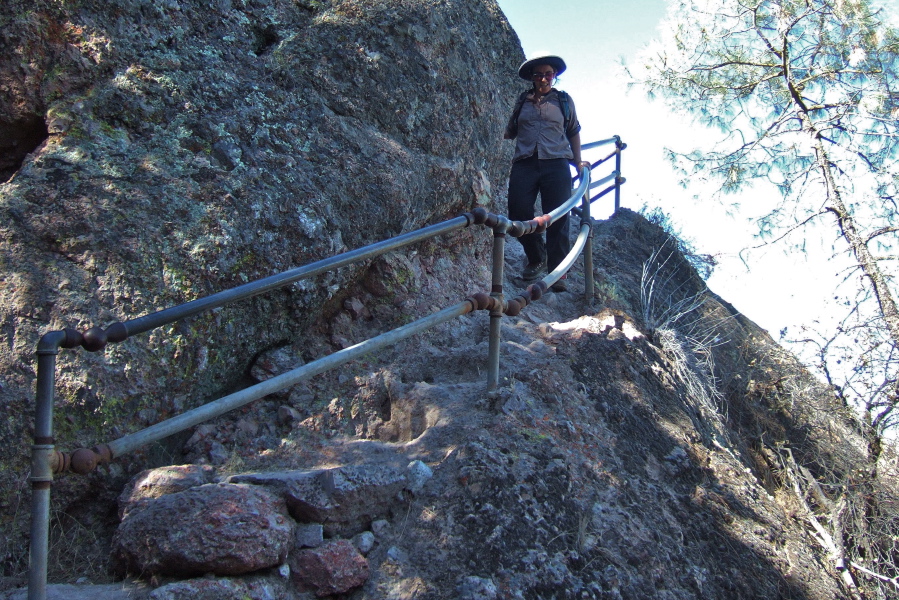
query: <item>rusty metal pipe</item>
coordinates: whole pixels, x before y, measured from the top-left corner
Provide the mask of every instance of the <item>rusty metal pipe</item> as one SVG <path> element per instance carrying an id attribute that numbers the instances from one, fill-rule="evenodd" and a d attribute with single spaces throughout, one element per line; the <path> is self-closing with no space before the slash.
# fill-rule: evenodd
<path id="1" fill-rule="evenodd" d="M 332 257 L 277 274 L 174 307 L 124 322 L 126 337 L 151 330 L 161 326 L 199 313 L 276 289 L 303 279 L 374 257 L 405 246 L 443 234 L 465 228 L 476 222 L 470 213 L 452 219 Z"/>
<path id="2" fill-rule="evenodd" d="M 569 270 L 580 254 L 592 234 L 592 228 L 590 222 L 582 221 L 579 234 L 570 252 L 555 270 L 539 281 L 531 285 L 521 294 L 505 303 L 504 313 L 510 316 L 517 316 L 522 309 L 532 302 L 540 299 L 550 287 L 554 283 L 560 279 Z"/>
<path id="3" fill-rule="evenodd" d="M 270 394 L 289 387 L 303 380 L 337 367 L 366 354 L 388 346 L 442 323 L 475 310 L 472 302 L 466 300 L 443 310 L 310 363 L 172 418 L 106 444 L 112 457 L 117 457 L 143 446 L 211 419 Z"/>
<path id="4" fill-rule="evenodd" d="M 616 182 L 615 193 L 615 202 L 614 206 L 616 213 L 620 207 L 620 187 L 622 182 L 620 177 L 621 169 L 621 161 L 622 151 L 626 148 L 626 144 L 621 141 L 620 137 L 616 135 L 614 137 L 617 151 L 616 156 L 615 178 Z"/>
<path id="5" fill-rule="evenodd" d="M 65 331 L 54 331 L 46 334 L 40 339 L 37 350 L 38 360 L 36 391 L 34 442 L 32 449 L 31 476 L 32 492 L 28 600 L 46 600 L 49 523 L 50 489 L 53 478 L 51 459 L 54 453 L 53 418 L 56 358 L 60 349 L 71 342 Z"/>
<path id="6" fill-rule="evenodd" d="M 72 472 L 81 475 L 86 475 L 95 469 L 98 465 L 111 463 L 112 457 L 112 453 L 108 446 L 104 445 L 99 445 L 90 449 L 82 448 L 76 450 L 71 453 L 55 452 L 51 460 L 53 473 L 57 473 Z"/>
<path id="7" fill-rule="evenodd" d="M 488 377 L 487 388 L 489 392 L 498 388 L 499 376 L 500 348 L 501 323 L 504 302 L 503 291 L 504 265 L 504 255 L 506 235 L 512 224 L 507 218 L 500 216 L 493 229 L 494 235 L 492 253 L 492 266 L 491 297 L 494 301 L 493 307 L 490 312 L 490 320 L 488 354 Z"/>

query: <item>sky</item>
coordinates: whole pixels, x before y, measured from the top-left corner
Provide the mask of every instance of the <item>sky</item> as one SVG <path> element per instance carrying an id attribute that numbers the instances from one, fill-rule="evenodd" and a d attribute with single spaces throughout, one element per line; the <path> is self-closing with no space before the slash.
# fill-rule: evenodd
<path id="1" fill-rule="evenodd" d="M 788 336 L 798 335 L 800 326 L 818 319 L 826 323 L 834 318 L 826 303 L 838 281 L 846 259 L 833 258 L 834 228 L 822 227 L 808 245 L 806 253 L 788 253 L 786 244 L 751 251 L 749 261 L 742 261 L 741 250 L 761 244 L 754 221 L 779 199 L 773 188 L 759 184 L 730 200 L 739 204 L 739 208 L 726 207 L 710 199 L 707 190 L 679 187 L 678 178 L 664 158 L 664 147 L 684 152 L 710 143 L 720 135 L 669 111 L 661 101 L 650 102 L 639 89 L 627 90 L 621 64 L 633 65 L 637 54 L 656 34 L 666 11 L 666 0 L 632 0 L 628 3 L 591 0 L 569 0 L 551 5 L 533 0 L 497 0 L 518 35 L 527 58 L 550 54 L 562 56 L 568 67 L 555 86 L 571 94 L 582 126 L 581 139 L 583 143 L 619 135 L 628 146 L 622 156 L 622 174 L 628 181 L 622 188 L 621 205 L 633 209 L 660 207 L 698 252 L 715 255 L 719 264 L 707 285 L 777 339 L 780 331 L 788 327 Z M 585 154 L 585 160 L 598 160 L 609 150 L 601 149 Z M 598 216 L 605 217 L 614 209 L 610 204 L 599 209 Z M 893 9 L 899 5 L 899 0 L 887 0 Z"/>

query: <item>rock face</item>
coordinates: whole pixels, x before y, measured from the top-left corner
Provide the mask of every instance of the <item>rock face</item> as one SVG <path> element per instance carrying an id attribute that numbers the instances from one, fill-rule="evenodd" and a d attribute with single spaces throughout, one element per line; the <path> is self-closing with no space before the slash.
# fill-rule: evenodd
<path id="1" fill-rule="evenodd" d="M 864 465 L 864 446 L 842 406 L 765 333 L 709 291 L 667 233 L 626 208 L 595 227 L 593 303 L 585 303 L 579 261 L 563 294 L 549 294 L 501 323 L 501 385 L 485 390 L 488 315 L 473 313 L 197 427 L 129 464 L 118 462 L 85 478 L 63 477 L 54 484 L 54 548 L 51 597 L 90 597 L 102 591 L 79 580 L 110 583 L 107 566 L 148 577 L 143 587 L 101 590 L 120 597 L 310 600 L 311 595 L 366 599 L 591 599 L 798 598 L 817 600 L 851 597 L 809 523 L 815 515 L 785 472 L 786 457 L 799 463 L 804 480 L 847 480 Z M 34 381 L 33 347 L 42 331 L 68 326 L 81 329 L 139 315 L 441 219 L 481 201 L 499 186 L 509 148 L 499 141 L 522 52 L 493 0 L 243 0 L 132 2 L 9 0 L 0 7 L 0 312 L 0 404 L 0 499 L 3 573 L 18 576 L 25 570 L 27 435 Z M 56 436 L 61 446 L 90 445 L 180 411 L 253 378 L 262 380 L 457 300 L 489 281 L 482 237 L 451 237 L 292 286 L 95 353 L 61 353 Z M 655 274 L 661 306 L 640 303 L 643 265 Z M 703 300 L 673 323 L 664 310 L 692 297 Z M 506 273 L 513 275 L 523 259 L 519 246 L 510 243 Z M 715 342 L 697 352 L 687 342 L 699 330 Z M 150 462 L 195 464 L 137 473 Z M 671 256 L 653 262 L 653 253 L 665 247 Z M 896 475 L 885 463 L 884 486 Z M 0 596 L 13 585 L 0 577 Z"/>
<path id="2" fill-rule="evenodd" d="M 28 463 L 23 425 L 32 422 L 36 343 L 44 332 L 65 327 L 108 326 L 458 215 L 478 203 L 490 204 L 506 173 L 510 147 L 501 140 L 506 112 L 520 85 L 514 72 L 523 56 L 516 37 L 493 0 L 264 0 L 77 2 L 7 0 L 0 7 L 0 332 L 0 404 L 6 417 L 0 423 L 0 506 L 15 504 Z M 65 350 L 60 357 L 57 405 L 69 420 L 57 419 L 56 438 L 65 449 L 106 441 L 218 396 L 242 380 L 256 354 L 322 328 L 369 266 L 382 276 L 400 276 L 385 261 L 375 261 L 312 279 L 127 341 L 98 354 Z M 326 344 L 307 348 L 306 360 L 336 348 Z M 399 281 L 389 279 L 381 294 L 395 294 Z M 479 247 L 470 245 L 453 259 L 462 261 Z"/>

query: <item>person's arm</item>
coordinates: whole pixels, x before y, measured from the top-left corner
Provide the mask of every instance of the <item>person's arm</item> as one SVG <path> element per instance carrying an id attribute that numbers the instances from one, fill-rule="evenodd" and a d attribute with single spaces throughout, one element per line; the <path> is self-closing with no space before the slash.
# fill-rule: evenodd
<path id="1" fill-rule="evenodd" d="M 569 140 L 573 155 L 571 163 L 577 169 L 579 174 L 582 167 L 586 167 L 589 169 L 591 166 L 589 162 L 583 161 L 581 159 L 581 147 L 580 136 L 579 132 L 572 136 Z"/>

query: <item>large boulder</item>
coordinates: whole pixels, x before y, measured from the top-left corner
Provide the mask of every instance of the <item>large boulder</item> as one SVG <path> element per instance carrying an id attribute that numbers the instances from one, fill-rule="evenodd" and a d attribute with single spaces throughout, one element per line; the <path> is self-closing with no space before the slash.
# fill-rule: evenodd
<path id="1" fill-rule="evenodd" d="M 0 506 L 16 506 L 17 481 L 28 468 L 29 447 L 22 437 L 23 424 L 32 422 L 36 344 L 42 333 L 65 327 L 86 328 L 127 320 L 451 217 L 491 199 L 491 190 L 502 190 L 511 147 L 501 141 L 505 115 L 521 84 L 514 73 L 523 56 L 517 38 L 494 0 L 236 0 L 163 2 L 88 0 L 77 2 L 7 0 L 0 4 L 0 327 L 0 404 L 6 417 L 0 423 Z M 65 449 L 106 441 L 196 405 L 238 385 L 259 352 L 301 338 L 322 315 L 340 307 L 353 282 L 364 280 L 363 265 L 344 269 L 134 338 L 95 354 L 79 350 L 61 353 L 56 403 L 68 419 L 56 419 L 56 440 Z"/>
<path id="2" fill-rule="evenodd" d="M 157 498 L 127 512 L 113 540 L 113 560 L 118 571 L 125 573 L 188 576 L 204 574 L 237 575 L 275 566 L 284 562 L 293 543 L 295 522 L 288 515 L 283 500 L 262 488 L 230 484 L 207 484 Z"/>

